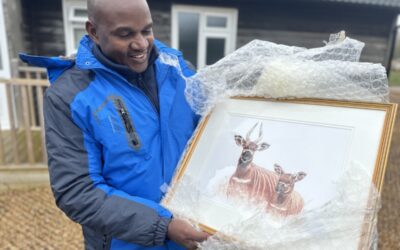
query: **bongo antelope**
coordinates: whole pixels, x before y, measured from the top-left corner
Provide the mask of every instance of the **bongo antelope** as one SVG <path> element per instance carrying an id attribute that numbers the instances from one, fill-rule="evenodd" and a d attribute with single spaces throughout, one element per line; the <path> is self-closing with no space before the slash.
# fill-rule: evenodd
<path id="1" fill-rule="evenodd" d="M 257 139 L 253 140 L 249 138 L 258 124 L 257 122 L 248 132 L 245 139 L 240 135 L 235 135 L 235 140 L 237 145 L 242 147 L 243 149 L 238 160 L 236 170 L 229 180 L 227 191 L 227 196 L 238 196 L 259 203 L 265 203 L 266 210 L 274 214 L 285 216 L 294 214 L 298 214 L 302 210 L 304 202 L 300 195 L 294 189 L 294 183 L 301 180 L 307 175 L 303 171 L 296 174 L 291 174 L 285 173 L 279 165 L 275 164 L 274 172 L 256 165 L 253 161 L 254 155 L 256 151 L 262 151 L 267 149 L 270 145 L 265 142 L 261 142 L 263 136 L 262 125 L 261 123 Z"/>

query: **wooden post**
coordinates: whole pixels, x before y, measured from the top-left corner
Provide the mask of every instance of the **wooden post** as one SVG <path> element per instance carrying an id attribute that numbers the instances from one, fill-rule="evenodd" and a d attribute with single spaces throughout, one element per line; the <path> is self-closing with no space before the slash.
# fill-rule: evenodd
<path id="1" fill-rule="evenodd" d="M 35 163 L 33 142 L 30 124 L 29 113 L 28 95 L 27 90 L 28 86 L 21 86 L 22 100 L 22 105 L 23 119 L 25 130 L 26 141 L 27 149 L 28 161 L 31 165 Z"/>
<path id="2" fill-rule="evenodd" d="M 14 111 L 13 106 L 14 108 L 14 103 L 11 101 L 14 99 L 11 91 L 12 85 L 7 84 L 6 87 L 6 92 L 8 103 L 8 111 L 10 122 L 10 129 L 11 141 L 13 150 L 12 150 L 14 162 L 17 166 L 20 162 L 18 150 L 18 139 L 15 124 L 15 120 Z"/>
<path id="3" fill-rule="evenodd" d="M 27 92 L 29 107 L 30 127 L 35 126 L 36 126 L 36 119 L 34 105 L 33 86 L 27 86 Z M 27 79 L 31 79 L 30 77 Z"/>
<path id="4" fill-rule="evenodd" d="M 43 157 L 43 162 L 46 163 L 47 163 L 47 153 L 45 143 L 45 131 L 44 124 L 43 105 L 43 89 L 41 86 L 37 86 L 36 89 L 37 93 L 39 117 L 39 121 L 41 130 L 42 149 Z"/>
<path id="5" fill-rule="evenodd" d="M 4 147 L 3 137 L 2 132 L 1 125 L 1 121 L 0 124 L 0 166 L 3 165 L 5 165 Z"/>

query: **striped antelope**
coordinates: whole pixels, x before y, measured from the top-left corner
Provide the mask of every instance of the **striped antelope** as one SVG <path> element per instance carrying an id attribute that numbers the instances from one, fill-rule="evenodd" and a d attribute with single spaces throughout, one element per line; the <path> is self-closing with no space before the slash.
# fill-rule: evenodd
<path id="1" fill-rule="evenodd" d="M 271 200 L 274 192 L 275 186 L 278 180 L 278 175 L 273 172 L 258 166 L 253 162 L 254 155 L 256 151 L 262 151 L 267 149 L 270 145 L 265 142 L 261 142 L 263 135 L 262 122 L 259 129 L 258 139 L 252 140 L 249 138 L 259 123 L 256 123 L 248 132 L 245 139 L 240 135 L 235 135 L 235 143 L 243 148 L 238 161 L 235 173 L 231 177 L 228 184 L 227 193 L 228 196 L 238 196 L 258 201 L 258 202 Z"/>
<path id="2" fill-rule="evenodd" d="M 268 206 L 267 210 L 274 214 L 277 214 L 282 216 L 295 215 L 301 212 L 303 208 L 304 204 L 303 199 L 299 193 L 294 190 L 295 183 L 305 178 L 306 174 L 305 172 L 299 172 L 296 174 L 285 173 L 280 165 L 276 164 L 274 166 L 275 171 L 279 177 L 276 185 L 274 194 L 271 200 L 269 200 Z"/>
<path id="3" fill-rule="evenodd" d="M 269 143 L 261 142 L 263 136 L 262 123 L 261 123 L 257 140 L 252 140 L 249 138 L 258 124 L 257 122 L 250 130 L 244 139 L 241 135 L 235 135 L 235 143 L 243 148 L 237 164 L 236 170 L 229 180 L 227 191 L 227 197 L 234 196 L 248 199 L 259 204 L 265 203 L 267 212 L 284 216 L 299 213 L 302 209 L 303 201 L 299 194 L 293 190 L 295 182 L 304 178 L 306 174 L 300 171 L 297 175 L 285 174 L 280 166 L 275 165 L 275 171 L 271 171 L 261 167 L 252 162 L 256 151 L 262 151 L 270 147 Z M 293 180 L 292 176 L 296 176 Z"/>

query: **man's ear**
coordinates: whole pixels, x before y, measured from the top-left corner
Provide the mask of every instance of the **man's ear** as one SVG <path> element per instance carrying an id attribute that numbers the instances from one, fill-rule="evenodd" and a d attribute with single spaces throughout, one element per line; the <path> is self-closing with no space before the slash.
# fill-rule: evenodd
<path id="1" fill-rule="evenodd" d="M 96 25 L 92 22 L 94 21 L 88 20 L 85 24 L 86 30 L 90 38 L 97 44 L 99 44 L 99 40 L 97 34 Z"/>

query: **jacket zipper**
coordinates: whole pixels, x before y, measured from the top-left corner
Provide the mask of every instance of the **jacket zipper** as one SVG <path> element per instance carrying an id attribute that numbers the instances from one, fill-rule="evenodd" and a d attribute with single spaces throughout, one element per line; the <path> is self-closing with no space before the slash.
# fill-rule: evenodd
<path id="1" fill-rule="evenodd" d="M 141 144 L 138 136 L 136 130 L 135 130 L 128 113 L 125 106 L 122 101 L 122 100 L 118 98 L 116 99 L 115 99 L 117 106 L 118 111 L 121 117 L 126 131 L 128 135 L 129 141 L 132 145 L 134 149 L 138 150 L 141 146 Z"/>
<path id="2" fill-rule="evenodd" d="M 108 239 L 107 235 L 103 235 L 103 250 L 105 250 L 109 247 L 107 247 L 108 243 Z"/>
<path id="3" fill-rule="evenodd" d="M 164 140 L 162 134 L 163 132 L 161 128 L 162 128 L 161 123 L 161 98 L 159 95 L 160 105 L 160 115 L 159 126 L 160 128 L 161 150 L 164 160 Z M 166 71 L 164 75 L 162 75 L 163 78 L 158 82 L 157 79 L 157 74 L 156 77 L 156 82 L 158 88 L 158 92 L 161 93 L 161 90 L 162 86 L 159 86 L 157 83 L 163 83 L 167 77 L 168 74 L 171 69 L 172 68 L 168 67 L 167 72 Z M 164 161 L 163 159 L 162 166 L 162 178 L 164 182 L 163 184 L 167 182 L 165 179 L 165 168 Z M 161 77 L 160 75 L 159 77 Z"/>
<path id="4" fill-rule="evenodd" d="M 153 103 L 150 99 L 145 93 L 143 90 L 136 86 L 132 84 L 128 81 L 129 84 L 133 87 L 139 90 L 145 97 L 152 107 L 153 110 L 156 114 L 158 118 L 160 115 L 160 114 L 155 107 Z M 137 80 L 141 82 L 143 81 L 143 78 L 141 74 L 140 73 Z"/>
<path id="5" fill-rule="evenodd" d="M 151 101 L 149 97 L 145 94 L 143 90 L 132 84 L 128 81 L 127 81 L 131 87 L 135 88 L 142 93 L 150 104 L 153 109 L 153 110 L 157 117 L 159 122 L 160 135 L 161 145 L 161 150 L 163 153 L 164 142 L 162 134 L 161 117 L 161 104 L 160 107 L 160 112 L 157 111 L 154 105 Z M 164 162 L 162 162 L 162 178 L 165 183 L 165 169 Z M 142 79 L 142 75 L 140 74 L 139 73 L 138 81 L 141 81 Z M 160 100 L 160 97 L 159 98 Z"/>

